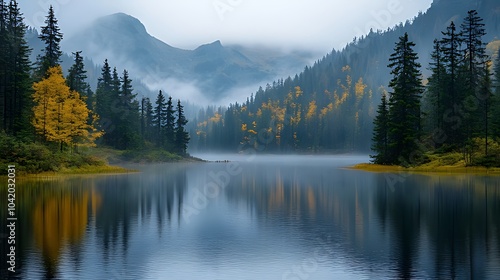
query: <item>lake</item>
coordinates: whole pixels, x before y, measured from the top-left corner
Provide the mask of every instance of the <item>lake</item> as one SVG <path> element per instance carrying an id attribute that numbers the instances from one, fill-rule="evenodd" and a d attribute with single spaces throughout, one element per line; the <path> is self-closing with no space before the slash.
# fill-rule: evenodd
<path id="1" fill-rule="evenodd" d="M 126 166 L 142 172 L 116 175 L 76 176 L 17 181 L 17 229 L 16 275 L 25 279 L 55 278 L 60 279 L 300 279 L 377 279 L 385 278 L 498 279 L 500 275 L 500 181 L 498 177 L 465 175 L 387 174 L 351 170 L 344 167 L 370 160 L 367 156 L 283 156 L 197 155 L 203 158 L 220 162 L 196 163 L 174 163 Z M 6 226 L 2 226 L 2 278 L 6 277 Z M 0 213 L 3 225 L 6 220 L 6 204 L 2 203 Z"/>

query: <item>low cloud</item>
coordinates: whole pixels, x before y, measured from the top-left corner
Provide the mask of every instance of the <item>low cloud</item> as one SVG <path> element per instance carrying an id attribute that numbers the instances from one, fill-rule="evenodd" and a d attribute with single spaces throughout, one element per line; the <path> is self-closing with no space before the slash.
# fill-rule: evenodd
<path id="1" fill-rule="evenodd" d="M 337 1 L 325 0 L 295 1 L 279 0 L 272 1 L 260 0 L 177 0 L 169 1 L 159 0 L 137 1 L 109 0 L 105 1 L 95 0 L 82 1 L 70 0 L 18 0 L 28 24 L 38 28 L 42 25 L 49 5 L 53 5 L 63 33 L 74 34 L 82 27 L 98 17 L 118 12 L 124 12 L 140 19 L 152 35 L 176 47 L 188 49 L 193 49 L 200 45 L 217 40 L 233 44 L 262 44 L 267 46 L 320 51 L 325 52 L 351 41 L 354 36 L 359 36 L 359 30 L 368 33 L 366 26 L 376 20 L 377 15 L 395 5 L 400 7 L 397 13 L 391 13 L 388 19 L 377 20 L 382 30 L 414 16 L 420 11 L 425 11 L 433 0 L 383 0 L 379 1 L 365 0 Z"/>

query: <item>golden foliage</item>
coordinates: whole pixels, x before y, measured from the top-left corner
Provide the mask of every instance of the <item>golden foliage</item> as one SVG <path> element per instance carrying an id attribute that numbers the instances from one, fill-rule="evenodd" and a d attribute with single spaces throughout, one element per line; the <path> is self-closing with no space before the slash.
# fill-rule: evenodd
<path id="1" fill-rule="evenodd" d="M 79 146 L 95 146 L 94 141 L 103 135 L 103 132 L 99 131 L 95 128 L 94 124 L 90 125 L 88 123 L 89 116 L 93 115 L 93 122 L 97 121 L 98 116 L 94 114 L 87 108 L 86 104 L 80 97 L 78 92 L 70 90 L 62 74 L 62 70 L 59 65 L 48 70 L 48 77 L 38 82 L 33 84 L 34 93 L 33 98 L 36 105 L 33 108 L 34 117 L 32 121 L 37 133 L 43 136 L 44 140 Z"/>
<path id="2" fill-rule="evenodd" d="M 222 115 L 217 112 L 216 112 L 213 117 L 210 118 L 209 121 L 216 123 L 220 122 L 221 120 Z"/>
<path id="3" fill-rule="evenodd" d="M 316 116 L 316 112 L 317 108 L 316 101 L 314 100 L 309 103 L 308 110 L 306 115 L 306 119 L 309 120 L 314 117 Z"/>
<path id="4" fill-rule="evenodd" d="M 303 93 L 303 92 L 300 87 L 301 86 L 296 86 L 295 89 L 295 96 L 296 98 L 300 97 Z"/>
<path id="5" fill-rule="evenodd" d="M 355 93 L 357 101 L 358 101 L 363 97 L 365 89 L 367 88 L 367 85 L 363 83 L 363 79 L 360 77 L 356 83 L 355 86 Z"/>
<path id="6" fill-rule="evenodd" d="M 334 105 L 333 103 L 329 103 L 328 106 L 321 109 L 320 116 L 322 118 L 326 117 L 326 116 L 328 113 L 333 111 Z"/>

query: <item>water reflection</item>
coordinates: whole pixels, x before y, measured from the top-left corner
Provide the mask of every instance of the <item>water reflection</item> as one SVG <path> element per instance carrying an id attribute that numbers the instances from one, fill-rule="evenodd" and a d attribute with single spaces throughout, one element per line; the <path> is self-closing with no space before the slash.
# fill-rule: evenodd
<path id="1" fill-rule="evenodd" d="M 59 188 L 47 187 L 43 189 L 43 193 L 39 194 L 32 213 L 33 225 L 33 233 L 36 246 L 42 253 L 46 273 L 45 278 L 53 278 L 56 274 L 58 264 L 61 252 L 65 246 L 71 246 L 73 250 L 70 250 L 76 261 L 79 259 L 79 246 L 84 237 L 89 218 L 89 209 L 93 210 L 90 215 L 95 216 L 95 210 L 99 207 L 101 200 L 100 196 L 94 190 L 93 186 L 88 185 L 82 190 L 82 181 L 78 180 L 73 182 L 69 188 Z"/>
<path id="2" fill-rule="evenodd" d="M 306 158 L 302 161 L 293 162 L 284 160 L 241 163 L 243 173 L 232 177 L 229 184 L 188 222 L 183 216 L 186 207 L 191 207 L 196 196 L 211 179 L 208 174 L 226 169 L 226 163 L 186 164 L 164 164 L 139 166 L 144 172 L 125 175 L 73 177 L 52 181 L 27 181 L 20 183 L 18 189 L 19 203 L 18 251 L 17 276 L 25 278 L 106 279 L 136 279 L 143 278 L 182 279 L 283 279 L 380 278 L 493 278 L 500 273 L 500 181 L 495 177 L 467 176 L 437 176 L 413 175 L 394 188 L 388 186 L 385 175 L 342 169 L 334 158 Z M 313 255 L 314 269 L 294 274 L 293 268 L 301 265 Z M 3 273 L 6 269 L 4 253 L 1 258 Z M 0 209 L 0 218 L 5 221 L 5 209 Z"/>
<path id="3" fill-rule="evenodd" d="M 240 183 L 233 184 L 227 191 L 228 200 L 244 202 L 258 214 L 260 222 L 272 221 L 275 226 L 289 230 L 300 230 L 302 235 L 307 237 L 300 245 L 313 248 L 315 237 L 332 236 L 343 246 L 331 248 L 341 248 L 343 256 L 350 255 L 352 263 L 363 262 L 369 267 L 383 267 L 392 271 L 389 275 L 400 279 L 415 278 L 491 278 L 500 273 L 500 229 L 499 225 L 500 207 L 500 183 L 496 177 L 414 175 L 394 188 L 387 185 L 386 176 L 379 174 L 361 174 L 356 171 L 323 170 L 301 166 L 284 170 L 280 167 L 270 170 L 259 169 L 259 177 L 256 171 L 244 174 Z"/>

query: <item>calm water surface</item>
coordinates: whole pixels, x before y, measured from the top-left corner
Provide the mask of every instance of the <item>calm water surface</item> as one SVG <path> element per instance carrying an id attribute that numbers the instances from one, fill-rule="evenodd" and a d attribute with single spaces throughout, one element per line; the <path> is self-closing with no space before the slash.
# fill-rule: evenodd
<path id="1" fill-rule="evenodd" d="M 143 172 L 123 175 L 80 176 L 19 182 L 17 189 L 18 216 L 17 239 L 17 276 L 26 279 L 54 278 L 61 279 L 320 279 L 366 279 L 381 278 L 500 279 L 500 181 L 498 177 L 462 175 L 431 175 L 381 174 L 350 170 L 342 167 L 370 160 L 363 156 L 213 156 L 201 155 L 210 160 L 232 160 L 228 162 L 160 164 L 131 166 Z M 6 229 L 2 226 L 2 278 L 6 277 Z M 0 208 L 1 224 L 5 224 L 7 206 Z"/>

